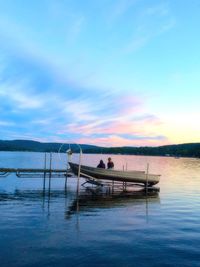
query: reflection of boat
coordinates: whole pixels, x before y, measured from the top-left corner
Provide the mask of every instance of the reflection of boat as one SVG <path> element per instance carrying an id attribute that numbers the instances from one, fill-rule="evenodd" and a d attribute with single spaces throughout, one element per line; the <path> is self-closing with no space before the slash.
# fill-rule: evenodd
<path id="1" fill-rule="evenodd" d="M 152 174 L 148 174 L 143 171 L 123 171 L 97 168 L 81 165 L 80 172 L 81 176 L 86 178 L 90 177 L 98 179 L 109 180 L 119 181 L 124 182 L 141 183 L 145 184 L 147 183 L 150 185 L 154 185 L 158 183 L 160 179 L 160 175 Z M 75 175 L 79 175 L 78 174 L 79 165 L 71 162 L 69 162 L 72 171 Z"/>
<path id="2" fill-rule="evenodd" d="M 75 199 L 69 207 L 69 208 L 66 214 L 66 218 L 70 218 L 70 216 L 78 211 L 85 212 L 98 209 L 107 209 L 121 207 L 137 205 L 142 205 L 157 203 L 159 204 L 160 202 L 159 194 L 157 192 L 149 193 L 148 195 L 143 191 L 137 191 L 130 193 L 132 194 L 122 192 L 117 194 L 107 194 L 99 192 L 95 189 L 94 191 L 89 189 L 83 192 Z"/>

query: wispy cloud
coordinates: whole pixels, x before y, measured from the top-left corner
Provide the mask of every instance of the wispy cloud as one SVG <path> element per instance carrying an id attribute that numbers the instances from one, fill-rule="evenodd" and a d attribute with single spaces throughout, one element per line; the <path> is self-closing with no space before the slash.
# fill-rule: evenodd
<path id="1" fill-rule="evenodd" d="M 124 138 L 118 135 L 109 135 L 111 136 L 97 138 L 91 137 L 87 137 L 81 138 L 76 140 L 76 142 L 81 144 L 88 143 L 96 145 L 97 144 L 101 146 L 111 147 L 112 146 L 116 147 L 127 146 L 144 146 L 144 144 L 146 145 L 153 146 L 157 146 L 162 144 L 165 143 L 167 144 L 168 141 L 163 141 L 164 137 L 162 138 L 158 137 L 152 138 L 147 137 L 139 138 L 136 137 L 136 138 L 133 137 L 132 139 L 128 138 Z"/>
<path id="2" fill-rule="evenodd" d="M 70 53 L 64 50 L 64 48 L 60 51 L 51 50 L 47 50 L 44 43 L 40 43 L 36 34 L 32 36 L 30 35 L 29 28 L 15 21 L 11 18 L 7 18 L 6 16 L 0 16 L 0 36 L 3 40 L 0 46 L 3 50 L 5 54 L 9 55 L 9 57 L 22 62 L 28 66 L 32 68 L 31 72 L 32 71 L 36 72 L 42 69 L 44 75 L 49 76 L 51 82 L 61 83 L 66 86 L 70 85 L 73 86 L 73 90 L 78 90 L 81 84 L 82 76 L 77 71 L 78 67 L 79 69 L 80 62 L 77 62 L 77 59 L 71 59 Z M 85 18 L 83 16 L 79 17 L 74 17 L 70 27 L 69 26 L 64 30 L 60 33 L 56 34 L 55 38 L 64 40 L 65 50 L 69 49 L 67 44 L 69 40 L 74 41 L 78 36 L 85 22 Z M 89 87 L 88 90 L 92 90 Z"/>
<path id="3" fill-rule="evenodd" d="M 172 29 L 176 24 L 175 18 L 173 16 L 170 11 L 170 8 L 168 4 L 164 3 L 153 6 L 147 7 L 138 15 L 137 23 L 135 26 L 136 31 L 133 31 L 132 36 L 128 44 L 126 44 L 123 50 L 126 53 L 131 53 L 143 47 L 152 40 L 160 35 L 165 33 Z"/>
<path id="4" fill-rule="evenodd" d="M 44 102 L 44 101 L 40 96 L 38 93 L 37 97 L 35 94 L 31 94 L 29 90 L 26 89 L 28 85 L 26 85 L 22 80 L 22 82 L 15 83 L 17 82 L 5 82 L 0 84 L 0 97 L 6 100 L 6 101 L 10 101 L 13 103 L 13 107 L 15 107 L 15 109 L 36 109 L 43 106 Z"/>
<path id="5" fill-rule="evenodd" d="M 150 6 L 144 9 L 143 14 L 145 16 L 167 16 L 170 12 L 168 3 L 164 2 L 153 6 Z"/>
<path id="6" fill-rule="evenodd" d="M 68 42 L 70 41 L 71 43 L 75 42 L 82 31 L 84 27 L 84 26 L 86 23 L 86 18 L 82 15 L 83 16 L 76 17 L 72 23 L 72 24 L 69 29 L 68 32 L 68 36 L 67 40 Z"/>
<path id="7" fill-rule="evenodd" d="M 141 48 L 150 40 L 150 36 L 146 35 L 147 36 L 141 36 L 133 38 L 125 47 L 124 49 L 123 49 L 125 53 L 131 53 L 136 51 Z"/>
<path id="8" fill-rule="evenodd" d="M 81 142 L 85 140 L 90 140 L 96 142 L 96 144 L 102 144 L 106 143 L 108 145 L 110 141 L 110 146 L 116 144 L 117 140 L 120 141 L 118 145 L 135 144 L 140 142 L 137 140 L 143 140 L 143 144 L 152 143 L 161 142 L 161 138 L 157 134 L 159 128 L 162 123 L 159 118 L 151 114 L 145 114 L 142 110 L 140 102 L 136 101 L 137 98 L 132 98 L 128 99 L 128 95 L 127 97 L 121 97 L 120 101 L 117 102 L 118 104 L 117 109 L 113 110 L 114 113 L 106 114 L 106 110 L 109 110 L 109 100 L 104 102 L 105 110 L 92 110 L 92 105 L 88 105 L 87 110 L 88 114 L 94 114 L 94 117 L 87 117 L 80 115 L 81 120 L 77 119 L 72 122 L 60 127 L 56 134 L 59 136 L 63 135 L 70 136 L 74 134 L 78 136 L 75 138 Z M 111 142 L 112 137 L 115 136 L 114 140 Z M 135 106 L 132 107 L 131 104 L 135 104 Z M 139 109 L 140 114 L 141 115 L 137 114 Z M 79 116 L 79 113 L 75 114 Z M 162 138 L 162 142 L 163 140 L 166 138 Z"/>
<path id="9" fill-rule="evenodd" d="M 46 118 L 44 119 L 40 119 L 32 120 L 31 123 L 38 125 L 49 125 L 53 123 L 53 119 Z"/>
<path id="10" fill-rule="evenodd" d="M 174 28 L 176 24 L 176 20 L 174 18 L 170 18 L 169 20 L 164 23 L 163 24 L 160 29 L 159 32 L 159 34 L 165 33 L 165 32 L 169 31 L 169 30 Z"/>
<path id="11" fill-rule="evenodd" d="M 4 121 L 0 120 L 0 126 L 14 126 L 17 125 L 13 122 L 9 121 Z"/>
<path id="12" fill-rule="evenodd" d="M 66 115 L 71 116 L 71 119 L 76 121 L 77 123 L 83 121 L 89 121 L 96 120 L 97 118 L 97 116 L 95 114 L 95 105 L 93 108 L 94 101 L 94 99 L 92 104 L 92 102 L 85 99 L 75 98 L 77 99 L 72 100 L 72 99 L 61 101 L 60 105 L 62 106 L 62 113 L 64 114 L 68 114 Z"/>
<path id="13" fill-rule="evenodd" d="M 111 8 L 109 15 L 109 21 L 112 25 L 115 22 L 126 13 L 129 9 L 130 8 L 137 2 L 139 1 L 137 0 L 119 0 L 115 1 L 113 6 Z"/>
<path id="14" fill-rule="evenodd" d="M 152 135 L 151 131 L 154 132 L 153 135 L 155 135 L 155 130 L 159 127 L 161 123 L 160 120 L 155 117 L 147 115 L 140 118 L 138 118 L 136 114 L 135 118 L 132 114 L 132 116 L 126 116 L 122 116 L 119 118 L 115 117 L 111 117 L 108 119 L 99 119 L 90 123 L 86 123 L 80 124 L 74 123 L 67 125 L 67 127 L 66 131 L 71 132 L 73 132 L 86 135 L 101 135 L 108 134 L 106 135 L 118 134 L 122 134 L 142 136 L 144 132 L 145 133 L 150 136 Z"/>

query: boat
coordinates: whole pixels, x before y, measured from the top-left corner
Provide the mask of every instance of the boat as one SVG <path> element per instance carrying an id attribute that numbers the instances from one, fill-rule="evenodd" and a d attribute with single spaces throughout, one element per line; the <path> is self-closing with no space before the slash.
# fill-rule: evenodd
<path id="1" fill-rule="evenodd" d="M 82 165 L 80 167 L 80 175 L 81 177 L 90 178 L 94 178 L 104 180 L 108 180 L 124 182 L 129 182 L 136 183 L 147 184 L 150 186 L 152 186 L 158 183 L 160 179 L 160 175 L 154 174 L 145 173 L 145 171 L 139 171 L 135 170 L 129 171 L 123 171 L 110 169 L 106 169 L 98 168 Z M 78 175 L 79 167 L 79 165 L 75 163 L 69 162 L 70 167 L 72 171 L 75 175 Z"/>

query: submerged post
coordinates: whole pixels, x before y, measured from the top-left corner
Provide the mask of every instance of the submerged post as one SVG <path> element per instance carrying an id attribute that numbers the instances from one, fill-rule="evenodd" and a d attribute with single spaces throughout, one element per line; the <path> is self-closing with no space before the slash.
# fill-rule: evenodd
<path id="1" fill-rule="evenodd" d="M 148 178 L 149 174 L 149 163 L 147 163 L 146 176 L 146 195 L 148 192 L 148 180 L 149 176 Z"/>
<path id="2" fill-rule="evenodd" d="M 114 192 L 114 180 L 112 180 L 112 195 Z"/>
<path id="3" fill-rule="evenodd" d="M 51 183 L 52 169 L 52 154 L 50 151 L 50 163 L 49 170 L 50 168 L 49 173 L 49 196 L 50 194 L 51 187 Z"/>
<path id="4" fill-rule="evenodd" d="M 125 182 L 125 192 L 127 189 L 127 182 Z M 126 172 L 128 169 L 128 165 L 126 161 Z"/>
<path id="5" fill-rule="evenodd" d="M 45 191 L 46 179 L 46 153 L 45 151 L 44 164 L 44 170 L 43 183 L 43 195 L 45 195 Z"/>
<path id="6" fill-rule="evenodd" d="M 80 149 L 79 160 L 78 174 L 77 187 L 77 196 L 79 193 L 79 188 L 80 180 L 81 166 L 82 154 L 82 150 L 80 146 L 78 145 Z"/>
<path id="7" fill-rule="evenodd" d="M 67 189 L 67 172 L 66 172 L 65 185 L 65 192 Z"/>

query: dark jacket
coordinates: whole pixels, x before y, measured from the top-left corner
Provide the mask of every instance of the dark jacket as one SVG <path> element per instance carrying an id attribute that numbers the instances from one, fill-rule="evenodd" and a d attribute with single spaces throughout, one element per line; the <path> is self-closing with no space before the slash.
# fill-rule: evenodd
<path id="1" fill-rule="evenodd" d="M 111 161 L 107 163 L 107 168 L 110 169 L 114 168 L 114 163 Z"/>
<path id="2" fill-rule="evenodd" d="M 105 165 L 103 161 L 100 161 L 100 162 L 97 167 L 98 168 L 104 168 L 105 170 Z"/>

